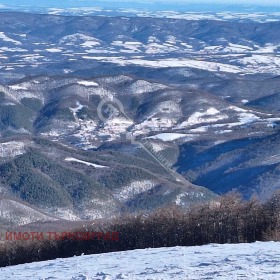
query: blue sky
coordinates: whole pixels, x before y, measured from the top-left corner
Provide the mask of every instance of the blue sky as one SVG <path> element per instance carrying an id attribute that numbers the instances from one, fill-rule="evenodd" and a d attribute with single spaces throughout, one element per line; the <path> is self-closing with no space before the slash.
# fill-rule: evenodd
<path id="1" fill-rule="evenodd" d="M 112 4 L 117 5 L 117 3 L 122 2 L 130 3 L 132 6 L 134 2 L 135 3 L 158 3 L 159 5 L 162 3 L 168 3 L 176 4 L 174 3 L 185 4 L 196 4 L 200 3 L 215 4 L 221 4 L 225 5 L 240 4 L 263 5 L 275 5 L 280 6 L 280 0 L 265 0 L 267 1 L 261 0 L 195 0 L 197 1 L 191 0 L 133 0 L 135 1 L 127 0 L 116 1 L 112 0 L 56 0 L 0 0 L 0 4 L 1 3 L 8 5 L 32 5 L 36 6 L 47 5 L 55 5 L 55 2 L 59 6 L 79 6 L 84 5 L 89 6 L 87 5 L 93 6 L 98 5 L 103 2 L 105 4 Z"/>
<path id="2" fill-rule="evenodd" d="M 243 4 L 248 5 L 246 4 L 255 5 L 275 5 L 279 6 L 280 4 L 279 0 L 265 0 L 267 1 L 261 0 L 196 0 L 198 1 L 190 0 L 141 0 L 137 1 L 126 0 L 121 1 L 124 2 L 132 2 L 130 3 L 137 2 L 142 2 L 149 3 L 147 2 L 170 3 L 191 4 L 191 3 L 195 4 L 199 3 L 216 4 L 232 5 L 233 4 Z M 79 0 L 81 1 L 88 2 L 92 2 L 94 3 L 96 1 L 84 0 Z M 107 0 L 103 0 L 103 2 L 115 2 L 113 1 Z M 119 1 L 114 1 L 117 2 Z"/>

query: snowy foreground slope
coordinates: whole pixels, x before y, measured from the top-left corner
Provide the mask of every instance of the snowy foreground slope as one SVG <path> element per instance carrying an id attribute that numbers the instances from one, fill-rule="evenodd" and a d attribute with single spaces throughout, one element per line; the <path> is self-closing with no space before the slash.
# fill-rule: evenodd
<path id="1" fill-rule="evenodd" d="M 70 279 L 74 280 L 79 279 L 98 279 L 102 280 L 121 279 L 164 279 L 195 279 L 199 280 L 206 279 L 225 279 L 229 280 L 248 279 L 280 279 L 280 243 L 270 242 L 264 243 L 258 242 L 253 244 L 223 245 L 212 244 L 204 246 L 190 247 L 181 247 L 150 249 L 95 255 L 83 256 L 15 266 L 0 269 L 0 278 L 5 280 L 12 279 Z"/>

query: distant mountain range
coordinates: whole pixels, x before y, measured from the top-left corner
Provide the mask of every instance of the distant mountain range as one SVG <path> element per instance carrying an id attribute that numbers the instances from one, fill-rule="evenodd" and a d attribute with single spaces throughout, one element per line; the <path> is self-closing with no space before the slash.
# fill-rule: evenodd
<path id="1" fill-rule="evenodd" d="M 0 223 L 7 227 L 38 221 L 89 220 L 114 216 L 127 212 L 151 211 L 159 207 L 170 205 L 180 205 L 187 207 L 192 203 L 196 203 L 236 189 L 247 198 L 254 194 L 263 199 L 269 197 L 274 190 L 280 188 L 280 133 L 280 80 L 279 76 L 280 50 L 279 21 L 270 22 L 265 14 L 260 22 L 243 18 L 223 20 L 194 18 L 186 19 L 130 17 L 66 16 L 3 12 L 0 16 L 0 175 Z"/>
<path id="2" fill-rule="evenodd" d="M 83 70 L 83 77 L 90 77 L 99 75 L 138 74 L 136 69 L 163 68 L 194 68 L 208 71 L 242 75 L 255 74 L 266 74 L 271 77 L 279 74 L 280 59 L 278 55 L 280 42 L 278 34 L 280 24 L 277 18 L 264 23 L 248 20 L 248 15 L 239 15 L 239 21 L 222 20 L 210 15 L 193 15 L 184 19 L 131 17 L 85 17 L 46 15 L 7 12 L 1 13 L 0 34 L 0 55 L 1 65 L 0 70 L 2 83 L 12 82 L 29 75 L 79 74 Z M 262 21 L 266 21 L 266 16 L 260 15 Z M 18 24 L 13 24 L 16 16 Z M 118 30 L 114 26 L 119 26 Z"/>

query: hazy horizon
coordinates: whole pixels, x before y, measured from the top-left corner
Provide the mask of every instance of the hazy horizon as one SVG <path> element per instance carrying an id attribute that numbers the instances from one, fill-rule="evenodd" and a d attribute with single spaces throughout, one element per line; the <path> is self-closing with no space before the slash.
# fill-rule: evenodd
<path id="1" fill-rule="evenodd" d="M 260 0 L 236 0 L 230 1 L 214 0 L 200 0 L 196 1 L 192 0 L 177 0 L 173 1 L 169 0 L 155 0 L 151 1 L 145 0 L 138 0 L 134 1 L 128 0 L 117 1 L 105 0 L 99 0 L 95 1 L 89 0 L 66 0 L 59 2 L 56 0 L 40 0 L 42 1 L 34 0 L 0 0 L 0 4 L 7 6 L 25 6 L 34 7 L 34 8 L 43 6 L 48 7 L 62 7 L 66 8 L 75 7 L 98 7 L 96 6 L 105 7 L 124 7 L 122 6 L 136 7 L 143 6 L 143 8 L 150 7 L 157 7 L 160 9 L 164 6 L 186 6 L 188 9 L 192 6 L 196 7 L 200 5 L 207 5 L 222 6 L 226 7 L 231 6 L 250 6 L 257 7 L 255 6 L 266 7 L 280 7 L 280 2 L 273 0 L 269 0 L 265 2 Z M 203 6 L 200 7 L 203 9 Z"/>
<path id="2" fill-rule="evenodd" d="M 43 13 L 48 12 L 49 9 L 64 9 L 95 8 L 101 9 L 100 10 L 99 14 L 110 13 L 114 13 L 119 10 L 128 10 L 125 12 L 129 13 L 129 10 L 134 10 L 141 11 L 141 10 L 153 12 L 162 11 L 171 11 L 187 13 L 189 12 L 202 13 L 208 12 L 213 13 L 231 12 L 234 13 L 269 13 L 280 12 L 280 3 L 270 0 L 264 3 L 258 0 L 254 1 L 250 0 L 245 1 L 238 0 L 226 2 L 219 0 L 211 1 L 213 0 L 202 0 L 195 2 L 192 0 L 177 0 L 173 1 L 167 0 L 159 1 L 161 0 L 155 0 L 151 2 L 147 0 L 138 0 L 134 1 L 128 0 L 115 1 L 105 0 L 99 0 L 95 1 L 89 0 L 66 0 L 59 2 L 56 0 L 41 1 L 35 0 L 0 0 L 0 7 L 1 11 L 37 12 Z"/>

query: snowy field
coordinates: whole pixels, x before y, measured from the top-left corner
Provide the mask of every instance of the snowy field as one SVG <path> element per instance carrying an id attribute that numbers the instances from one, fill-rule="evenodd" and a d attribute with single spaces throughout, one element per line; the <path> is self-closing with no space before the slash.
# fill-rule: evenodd
<path id="1" fill-rule="evenodd" d="M 223 245 L 211 244 L 206 246 L 148 249 L 105 254 L 84 256 L 70 258 L 8 267 L 0 269 L 0 279 L 33 279 L 31 280 L 40 279 L 67 279 L 76 280 L 97 279 L 102 280 L 125 279 L 134 280 L 139 279 L 143 280 L 154 279 L 169 280 L 167 279 L 182 280 L 194 279 L 192 280 L 215 279 L 234 280 L 245 279 L 252 280 L 259 279 L 280 280 L 280 243 L 270 242 L 264 243 L 258 242 L 253 244 Z"/>

